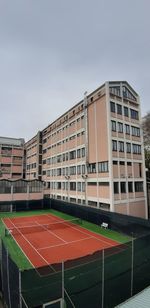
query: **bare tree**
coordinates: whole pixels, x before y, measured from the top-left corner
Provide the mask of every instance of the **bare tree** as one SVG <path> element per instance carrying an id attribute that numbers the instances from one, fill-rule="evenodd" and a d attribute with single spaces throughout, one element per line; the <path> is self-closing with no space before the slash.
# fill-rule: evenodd
<path id="1" fill-rule="evenodd" d="M 150 112 L 148 112 L 145 117 L 144 117 L 142 126 L 143 130 L 144 145 L 145 151 L 145 160 L 146 166 L 150 171 Z"/>

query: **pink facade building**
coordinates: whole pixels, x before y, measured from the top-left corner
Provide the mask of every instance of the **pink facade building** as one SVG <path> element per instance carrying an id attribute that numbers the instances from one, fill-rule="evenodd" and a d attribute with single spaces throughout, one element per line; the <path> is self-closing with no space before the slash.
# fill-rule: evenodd
<path id="1" fill-rule="evenodd" d="M 23 177 L 24 155 L 24 139 L 20 139 L 4 137 L 0 137 L 0 179 L 18 179 Z"/>
<path id="2" fill-rule="evenodd" d="M 39 131 L 36 135 L 25 144 L 25 155 L 26 173 L 26 178 L 27 180 L 31 180 L 36 179 L 41 180 L 42 176 L 42 133 Z"/>
<path id="3" fill-rule="evenodd" d="M 140 100 L 138 95 L 132 87 L 125 81 L 116 81 L 112 82 L 107 82 L 90 94 L 85 93 L 84 99 L 74 106 L 42 131 L 42 139 L 36 143 L 36 150 L 32 149 L 32 138 L 26 145 L 27 156 L 26 173 L 26 179 L 31 178 L 33 172 L 36 179 L 40 174 L 27 166 L 35 163 L 39 158 L 40 141 L 42 144 L 42 179 L 45 183 L 45 196 L 86 205 L 110 211 L 119 213 L 147 218 L 146 184 L 145 179 L 145 170 L 143 146 L 143 140 L 141 128 Z"/>

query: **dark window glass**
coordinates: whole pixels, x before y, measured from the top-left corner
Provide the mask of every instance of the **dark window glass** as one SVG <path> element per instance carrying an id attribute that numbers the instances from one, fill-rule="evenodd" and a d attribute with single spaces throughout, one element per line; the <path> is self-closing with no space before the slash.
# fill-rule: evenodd
<path id="1" fill-rule="evenodd" d="M 129 116 L 129 112 L 128 107 L 124 107 L 124 116 L 127 117 Z"/>
<path id="2" fill-rule="evenodd" d="M 143 182 L 135 182 L 135 192 L 143 192 Z"/>
<path id="3" fill-rule="evenodd" d="M 114 102 L 110 102 L 110 108 L 111 112 L 115 113 L 116 112 L 115 107 L 115 103 Z"/>
<path id="4" fill-rule="evenodd" d="M 132 182 L 128 182 L 128 192 L 131 193 L 133 192 L 133 183 Z"/>
<path id="5" fill-rule="evenodd" d="M 122 106 L 119 104 L 117 104 L 117 114 L 123 115 L 122 114 Z"/>
<path id="6" fill-rule="evenodd" d="M 120 185 L 120 189 L 121 193 L 126 193 L 126 183 L 125 182 L 121 182 Z"/>
<path id="7" fill-rule="evenodd" d="M 119 187 L 118 182 L 114 182 L 114 194 L 118 194 L 119 192 Z"/>
<path id="8" fill-rule="evenodd" d="M 138 111 L 131 109 L 130 110 L 130 114 L 132 119 L 134 119 L 138 120 L 139 118 Z"/>
<path id="9" fill-rule="evenodd" d="M 117 141 L 116 140 L 112 140 L 112 151 L 117 151 Z"/>

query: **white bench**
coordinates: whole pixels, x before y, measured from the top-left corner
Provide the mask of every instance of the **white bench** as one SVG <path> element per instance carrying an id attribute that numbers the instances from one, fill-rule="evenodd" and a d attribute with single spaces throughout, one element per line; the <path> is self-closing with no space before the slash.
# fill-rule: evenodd
<path id="1" fill-rule="evenodd" d="M 103 222 L 101 225 L 101 228 L 108 229 L 108 223 Z"/>

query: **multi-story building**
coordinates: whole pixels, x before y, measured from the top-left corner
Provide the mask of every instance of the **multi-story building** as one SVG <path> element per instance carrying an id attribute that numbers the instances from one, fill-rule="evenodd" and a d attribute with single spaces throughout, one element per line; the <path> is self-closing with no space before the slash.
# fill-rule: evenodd
<path id="1" fill-rule="evenodd" d="M 138 95 L 132 87 L 125 81 L 117 81 L 113 82 L 107 82 L 90 94 L 85 93 L 84 99 L 74 106 L 42 131 L 42 180 L 46 182 L 45 195 L 55 198 L 87 205 L 124 214 L 143 217 L 147 218 L 146 186 L 145 177 L 145 170 L 142 133 L 140 123 L 141 119 L 140 110 L 140 100 Z M 33 150 L 31 156 L 35 154 L 34 162 L 27 161 L 27 179 L 30 178 L 34 170 L 28 167 L 30 164 L 34 164 L 36 160 L 39 156 L 39 152 Z M 29 154 L 29 144 L 26 148 Z M 35 173 L 34 178 L 38 175 Z M 27 159 L 29 158 L 27 153 Z"/>
<path id="2" fill-rule="evenodd" d="M 36 179 L 41 180 L 42 172 L 42 135 L 40 131 L 36 135 L 25 144 L 25 156 L 26 174 L 26 179 L 29 180 Z"/>
<path id="3" fill-rule="evenodd" d="M 22 178 L 23 176 L 23 167 L 24 147 L 24 139 L 20 139 L 4 137 L 0 137 L 0 178 L 9 179 L 15 179 Z"/>

